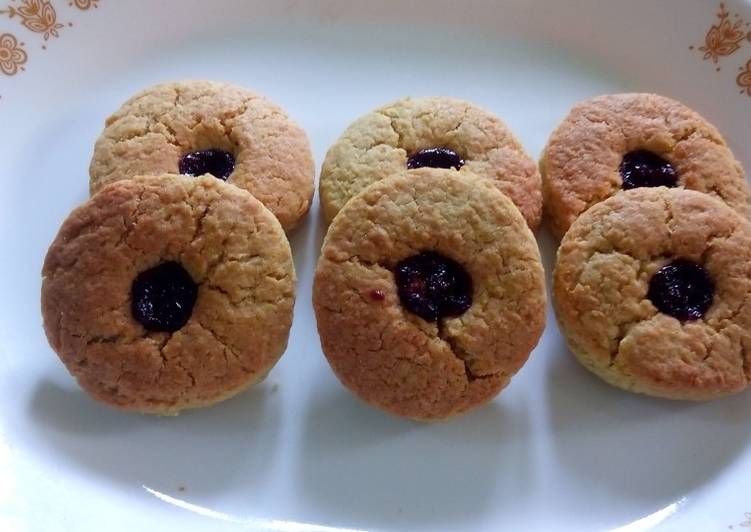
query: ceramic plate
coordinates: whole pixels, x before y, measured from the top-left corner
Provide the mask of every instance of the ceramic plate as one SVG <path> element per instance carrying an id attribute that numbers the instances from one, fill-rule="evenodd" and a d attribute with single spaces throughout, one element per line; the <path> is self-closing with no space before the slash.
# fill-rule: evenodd
<path id="1" fill-rule="evenodd" d="M 576 101 L 601 93 L 629 90 L 654 91 L 678 98 L 701 112 L 721 129 L 744 166 L 751 170 L 751 3 L 742 1 L 502 1 L 231 1 L 0 0 L 0 389 L 0 529 L 5 530 L 499 530 L 642 530 L 655 527 L 671 530 L 740 530 L 751 525 L 751 392 L 701 405 L 636 397 L 607 386 L 582 369 L 567 351 L 550 311 L 545 334 L 526 365 L 496 401 L 468 415 L 445 423 L 417 424 L 380 413 L 351 396 L 334 377 L 321 353 L 311 305 L 311 280 L 323 233 L 317 198 L 307 220 L 291 236 L 299 280 L 295 319 L 287 352 L 263 384 L 218 406 L 167 419 L 122 413 L 94 402 L 77 387 L 44 339 L 39 309 L 40 271 L 44 253 L 70 209 L 87 198 L 87 166 L 104 118 L 136 90 L 161 80 L 203 78 L 232 81 L 269 95 L 307 129 L 318 162 L 348 123 L 371 108 L 405 95 L 451 95 L 471 100 L 503 116 L 533 155 L 539 154 L 549 133 Z M 554 244 L 545 230 L 537 235 L 549 274 Z"/>

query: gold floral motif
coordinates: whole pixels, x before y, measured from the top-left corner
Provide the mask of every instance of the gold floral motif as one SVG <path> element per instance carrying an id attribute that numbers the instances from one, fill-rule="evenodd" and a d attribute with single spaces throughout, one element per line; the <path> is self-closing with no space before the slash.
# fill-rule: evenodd
<path id="1" fill-rule="evenodd" d="M 745 93 L 749 96 L 751 96 L 751 58 L 746 62 L 745 67 L 741 67 L 738 69 L 742 72 L 736 77 L 736 83 L 741 89 L 741 93 Z"/>
<path id="2" fill-rule="evenodd" d="M 721 68 L 719 64 L 721 59 L 734 54 L 742 47 L 745 41 L 751 41 L 751 22 L 747 21 L 737 13 L 731 14 L 725 7 L 724 3 L 720 2 L 717 14 L 718 22 L 711 25 L 706 33 L 704 45 L 696 47 L 691 45 L 688 50 L 694 50 L 698 48 L 698 51 L 703 52 L 703 60 L 711 60 L 716 66 L 715 70 L 719 72 Z M 737 85 L 740 89 L 741 94 L 745 93 L 751 97 L 751 58 L 744 65 L 738 68 L 740 72 L 735 79 Z"/>
<path id="3" fill-rule="evenodd" d="M 68 4 L 72 7 L 74 6 L 81 10 L 87 10 L 91 8 L 98 8 L 98 0 L 74 0 Z"/>
<path id="4" fill-rule="evenodd" d="M 24 70 L 23 66 L 26 62 L 28 57 L 26 51 L 22 48 L 23 43 L 19 44 L 15 36 L 5 33 L 0 36 L 0 70 L 4 75 L 13 76 L 20 70 Z"/>
<path id="5" fill-rule="evenodd" d="M 48 48 L 46 44 L 51 37 L 59 38 L 59 30 L 64 27 L 64 23 L 59 22 L 57 12 L 52 0 L 8 0 L 4 2 L 0 1 L 0 15 L 7 15 L 9 19 L 17 18 L 26 29 L 43 36 L 44 42 L 41 47 L 44 51 Z M 25 70 L 25 65 L 29 59 L 24 42 L 18 42 L 15 36 L 9 33 L 0 33 L 0 73 L 9 76 L 13 76 L 19 72 Z M 99 7 L 100 0 L 67 0 L 68 7 L 84 11 Z M 67 26 L 74 26 L 70 21 Z M 5 4 L 4 9 L 1 4 Z"/>
<path id="6" fill-rule="evenodd" d="M 22 4 L 19 8 L 9 5 L 4 10 L 0 10 L 0 14 L 7 14 L 9 18 L 20 17 L 22 25 L 33 32 L 43 34 L 45 42 L 51 37 L 59 37 L 58 30 L 64 26 L 57 21 L 57 16 L 56 11 L 50 0 L 22 0 Z"/>
<path id="7" fill-rule="evenodd" d="M 721 56 L 727 56 L 732 54 L 739 49 L 743 40 L 746 39 L 751 40 L 751 32 L 747 33 L 743 30 L 745 21 L 736 14 L 734 23 L 730 19 L 730 14 L 725 8 L 724 4 L 720 3 L 719 11 L 717 15 L 719 19 L 718 23 L 712 25 L 706 34 L 704 45 L 699 47 L 699 51 L 704 52 L 703 60 L 711 59 L 716 64 Z"/>

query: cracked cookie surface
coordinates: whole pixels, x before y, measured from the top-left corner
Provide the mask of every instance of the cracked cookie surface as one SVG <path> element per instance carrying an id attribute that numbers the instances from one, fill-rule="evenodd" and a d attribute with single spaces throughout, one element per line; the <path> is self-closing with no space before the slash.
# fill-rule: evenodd
<path id="1" fill-rule="evenodd" d="M 289 244 L 276 217 L 248 192 L 224 183 L 211 176 L 191 177 L 166 175 L 118 181 L 107 186 L 68 216 L 48 252 L 43 266 L 42 311 L 48 341 L 80 385 L 96 399 L 126 410 L 167 414 L 222 401 L 263 378 L 285 350 L 292 319 L 295 276 Z M 198 287 L 197 298 L 188 322 L 175 332 L 147 331 L 131 314 L 131 287 L 139 273 L 169 260 L 181 264 Z"/>
<path id="2" fill-rule="evenodd" d="M 234 156 L 234 169 L 226 181 L 250 192 L 275 214 L 286 231 L 290 229 L 308 212 L 314 189 L 314 164 L 306 134 L 281 108 L 264 97 L 232 84 L 196 80 L 161 84 L 147 89 L 134 96 L 106 120 L 104 130 L 97 141 L 90 167 L 90 190 L 92 194 L 108 183 L 138 175 L 159 175 L 165 173 L 179 173 L 179 163 L 187 153 L 202 150 L 222 150 Z"/>
<path id="3" fill-rule="evenodd" d="M 545 292 L 542 267 L 535 239 L 517 208 L 489 180 L 454 170 L 426 168 L 404 171 L 371 185 L 351 200 L 333 221 L 325 239 L 314 280 L 313 301 L 323 350 L 331 366 L 342 383 L 366 401 L 389 412 L 417 419 L 440 419 L 466 411 L 490 400 L 504 387 L 525 362 L 542 334 L 545 318 Z M 393 271 L 399 261 L 426 251 L 436 252 L 459 263 L 472 278 L 472 305 L 458 316 L 428 321 L 402 307 Z"/>
<path id="4" fill-rule="evenodd" d="M 553 233 L 560 239 L 577 217 L 589 207 L 620 191 L 623 185 L 620 165 L 627 154 L 646 150 L 665 159 L 677 173 L 677 186 L 710 194 L 722 200 L 743 216 L 749 215 L 749 189 L 743 169 L 716 128 L 697 113 L 679 102 L 659 95 L 640 93 L 627 93 L 599 96 L 577 104 L 552 134 L 540 160 L 540 170 L 542 174 L 545 212 Z"/>
<path id="5" fill-rule="evenodd" d="M 458 171 L 472 174 L 489 179 L 516 204 L 533 231 L 539 226 L 542 208 L 541 178 L 536 165 L 503 121 L 494 115 L 466 101 L 438 97 L 415 99 L 407 98 L 391 103 L 363 116 L 352 123 L 328 151 L 322 167 L 319 187 L 321 203 L 326 218 L 329 223 L 349 199 L 371 184 L 407 168 L 410 158 L 422 150 L 435 148 L 452 150 L 462 161 Z"/>
<path id="6" fill-rule="evenodd" d="M 751 375 L 751 224 L 722 202 L 708 195 L 684 189 L 659 187 L 635 189 L 619 193 L 589 209 L 576 220 L 560 244 L 553 279 L 553 299 L 559 324 L 571 350 L 584 366 L 611 384 L 635 392 L 675 399 L 706 400 L 731 394 L 745 388 Z M 712 303 L 700 319 L 682 321 L 659 311 L 648 297 L 650 281 L 660 269 L 676 260 L 691 261 L 706 270 L 714 286 Z"/>

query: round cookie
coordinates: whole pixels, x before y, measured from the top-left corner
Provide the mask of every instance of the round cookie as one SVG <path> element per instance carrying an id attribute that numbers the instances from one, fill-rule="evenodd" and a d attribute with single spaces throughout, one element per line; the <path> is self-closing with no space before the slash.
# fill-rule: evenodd
<path id="1" fill-rule="evenodd" d="M 546 300 L 542 266 L 534 237 L 517 208 L 490 180 L 453 170 L 424 168 L 399 173 L 371 185 L 351 200 L 334 219 L 325 238 L 314 281 L 313 300 L 323 351 L 340 381 L 362 399 L 390 413 L 430 421 L 461 413 L 492 399 L 524 364 L 544 329 Z"/>
<path id="2" fill-rule="evenodd" d="M 654 94 L 631 93 L 600 96 L 577 104 L 552 134 L 540 160 L 546 216 L 553 232 L 560 239 L 576 218 L 589 207 L 621 190 L 641 186 L 674 186 L 705 192 L 722 200 L 743 216 L 748 216 L 749 192 L 745 174 L 718 131 L 697 113 L 677 101 Z"/>
<path id="3" fill-rule="evenodd" d="M 277 218 L 249 193 L 210 177 L 165 176 L 120 180 L 107 186 L 68 216 L 48 252 L 43 266 L 42 307 L 44 326 L 50 344 L 82 387 L 95 398 L 118 408 L 148 413 L 173 414 L 181 410 L 216 403 L 263 379 L 285 349 L 293 313 L 295 274 L 289 245 Z"/>
<path id="4" fill-rule="evenodd" d="M 542 210 L 541 178 L 535 163 L 526 153 L 511 131 L 498 117 L 466 101 L 446 98 L 429 98 L 417 99 L 405 98 L 382 107 L 358 119 L 349 126 L 335 144 L 331 146 L 322 165 L 319 188 L 321 203 L 326 220 L 330 222 L 348 200 L 369 185 L 403 169 L 425 166 L 448 168 L 459 168 L 460 173 L 469 173 L 488 178 L 517 205 L 532 230 L 539 226 Z"/>
<path id="5" fill-rule="evenodd" d="M 106 127 L 97 141 L 90 167 L 90 190 L 92 194 L 110 182 L 138 175 L 157 175 L 165 173 L 196 175 L 210 173 L 250 192 L 272 211 L 286 230 L 291 229 L 309 210 L 314 187 L 314 165 L 307 137 L 302 128 L 293 122 L 281 108 L 263 97 L 235 85 L 205 81 L 184 81 L 156 85 L 134 96 L 105 121 Z"/>
<path id="6" fill-rule="evenodd" d="M 619 193 L 592 207 L 577 219 L 563 238 L 558 253 L 553 279 L 554 304 L 559 324 L 571 350 L 584 366 L 612 385 L 634 392 L 674 399 L 705 400 L 727 395 L 745 389 L 751 376 L 751 224 L 722 202 L 708 195 L 682 188 L 640 188 Z"/>

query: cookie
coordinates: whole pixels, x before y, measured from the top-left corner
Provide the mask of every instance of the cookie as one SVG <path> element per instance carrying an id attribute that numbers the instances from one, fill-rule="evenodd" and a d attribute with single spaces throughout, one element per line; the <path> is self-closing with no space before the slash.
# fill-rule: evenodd
<path id="1" fill-rule="evenodd" d="M 550 137 L 540 161 L 546 216 L 553 232 L 560 239 L 577 217 L 589 207 L 623 189 L 659 186 L 687 188 L 710 194 L 722 200 L 743 216 L 748 216 L 749 192 L 744 171 L 717 130 L 696 112 L 674 100 L 653 94 L 614 94 L 597 97 L 577 104 Z"/>
<path id="2" fill-rule="evenodd" d="M 336 375 L 347 388 L 369 403 L 391 413 L 421 420 L 439 419 L 464 412 L 492 399 L 524 364 L 544 328 L 546 297 L 540 256 L 532 234 L 518 209 L 490 180 L 454 170 L 423 168 L 401 172 L 373 184 L 351 199 L 333 221 L 326 236 L 314 279 L 313 302 L 323 351 Z"/>
<path id="3" fill-rule="evenodd" d="M 751 224 L 721 201 L 703 193 L 677 188 L 638 188 L 621 192 L 589 209 L 576 220 L 564 237 L 559 248 L 553 279 L 554 304 L 559 324 L 571 350 L 585 367 L 612 385 L 634 392 L 674 399 L 705 400 L 728 395 L 746 388 L 751 374 Z"/>
<path id="4" fill-rule="evenodd" d="M 138 175 L 157 175 L 165 173 L 196 175 L 208 173 L 250 192 L 275 214 L 286 231 L 294 227 L 309 209 L 314 187 L 314 164 L 306 134 L 282 109 L 265 98 L 235 85 L 205 81 L 183 81 L 157 85 L 142 91 L 124 103 L 121 108 L 106 120 L 106 127 L 97 141 L 90 167 L 90 190 L 92 194 L 110 182 Z"/>
<path id="5" fill-rule="evenodd" d="M 211 177 L 166 176 L 121 180 L 108 185 L 68 216 L 48 252 L 43 266 L 42 307 L 44 326 L 50 344 L 82 387 L 96 399 L 122 409 L 148 413 L 173 414 L 181 410 L 216 403 L 263 379 L 285 350 L 293 313 L 295 274 L 289 244 L 277 219 L 252 194 Z"/>
<path id="6" fill-rule="evenodd" d="M 527 155 L 519 142 L 508 128 L 498 117 L 465 101 L 446 98 L 432 98 L 416 99 L 406 98 L 380 108 L 360 118 L 350 125 L 335 144 L 328 151 L 321 170 L 319 189 L 321 203 L 326 220 L 330 222 L 347 201 L 369 185 L 406 168 L 430 167 L 457 168 L 462 173 L 470 173 L 489 179 L 517 205 L 532 230 L 538 228 L 542 210 L 541 178 L 534 161 Z"/>

